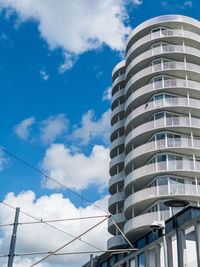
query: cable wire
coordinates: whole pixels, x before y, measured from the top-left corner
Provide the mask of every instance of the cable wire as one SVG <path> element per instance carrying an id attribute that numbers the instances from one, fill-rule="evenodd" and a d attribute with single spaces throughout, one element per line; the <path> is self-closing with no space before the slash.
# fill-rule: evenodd
<path id="1" fill-rule="evenodd" d="M 93 219 L 105 217 L 108 217 L 108 215 L 99 215 L 97 216 L 90 216 L 86 217 L 70 218 L 58 219 L 50 220 L 46 220 L 34 221 L 22 222 L 18 222 L 18 225 L 35 224 L 46 223 L 63 222 L 77 220 Z M 10 224 L 6 224 L 0 225 L 0 227 L 12 226 L 15 224 L 13 223 L 8 223 Z"/>
<path id="2" fill-rule="evenodd" d="M 1 150 L 14 158 L 30 168 L 34 170 L 38 173 L 39 173 L 47 178 L 52 181 L 64 188 L 66 189 L 75 195 L 79 197 L 83 200 L 84 200 L 97 208 L 102 210 L 108 214 L 111 219 L 112 219 L 113 214 L 110 213 L 110 212 L 96 204 L 92 202 L 86 198 L 84 197 L 80 194 L 66 186 L 59 182 L 55 179 L 46 174 L 42 171 L 38 169 L 29 163 L 27 162 L 0 146 L 0 150 Z M 131 243 L 114 221 L 113 222 L 116 227 L 120 232 L 127 242 L 132 245 Z"/>
<path id="3" fill-rule="evenodd" d="M 1 150 L 9 155 L 22 163 L 35 171 L 43 176 L 44 176 L 50 180 L 54 182 L 62 187 L 66 189 L 75 195 L 79 197 L 92 205 L 93 205 L 97 208 L 102 210 L 108 214 L 111 215 L 107 210 L 97 205 L 86 198 L 84 197 L 80 194 L 68 187 L 64 185 L 55 179 L 46 174 L 42 171 L 35 167 L 29 163 L 22 159 L 0 146 L 0 150 Z"/>
<path id="4" fill-rule="evenodd" d="M 31 267 L 32 267 L 45 260 L 51 256 L 53 255 L 60 250 L 64 248 L 68 245 L 75 241 L 76 240 L 80 238 L 84 235 L 90 231 L 95 228 L 109 218 L 106 218 L 104 219 L 88 229 L 81 234 L 65 244 L 60 247 L 54 251 L 52 252 L 48 255 L 44 257 L 30 266 Z"/>
<path id="5" fill-rule="evenodd" d="M 48 223 L 42 221 L 36 217 L 33 216 L 25 212 L 20 209 L 20 212 L 25 215 L 34 219 L 42 223 L 43 223 L 48 226 L 52 228 L 69 236 L 73 238 L 75 238 L 75 236 L 63 230 Z M 93 245 L 90 243 L 81 239 L 79 239 L 79 241 L 84 243 L 96 249 L 103 251 L 103 250 L 94 245 Z M 0 203 L 1 203 L 13 209 L 17 209 L 16 208 L 2 201 L 0 201 Z"/>

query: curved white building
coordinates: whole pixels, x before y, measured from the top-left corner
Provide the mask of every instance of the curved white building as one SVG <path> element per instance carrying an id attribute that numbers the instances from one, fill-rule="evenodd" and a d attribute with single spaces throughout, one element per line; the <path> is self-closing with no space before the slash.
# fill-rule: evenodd
<path id="1" fill-rule="evenodd" d="M 154 18 L 143 23 L 134 29 L 128 38 L 126 48 L 126 58 L 113 69 L 112 76 L 112 102 L 110 162 L 110 176 L 109 189 L 111 196 L 109 200 L 109 210 L 114 216 L 114 220 L 131 241 L 149 231 L 149 225 L 155 220 L 166 219 L 173 215 L 173 211 L 164 205 L 165 201 L 171 199 L 184 199 L 195 205 L 199 205 L 200 197 L 200 22 L 188 17 L 176 15 L 169 15 Z M 113 235 L 108 241 L 108 249 L 126 246 L 126 242 L 110 219 L 107 230 Z"/>

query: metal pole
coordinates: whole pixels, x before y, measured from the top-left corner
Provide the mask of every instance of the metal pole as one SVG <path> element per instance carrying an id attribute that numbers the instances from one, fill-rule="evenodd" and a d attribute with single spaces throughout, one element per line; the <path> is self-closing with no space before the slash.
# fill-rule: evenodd
<path id="1" fill-rule="evenodd" d="M 164 256 L 164 263 L 165 267 L 168 267 L 168 263 L 167 252 L 167 245 L 166 241 L 165 228 L 165 224 L 164 227 L 162 229 L 163 238 L 163 242 Z"/>
<path id="2" fill-rule="evenodd" d="M 93 254 L 90 254 L 90 267 L 93 267 Z"/>
<path id="3" fill-rule="evenodd" d="M 15 251 L 16 239 L 17 229 L 19 216 L 20 208 L 16 208 L 15 216 L 15 220 L 14 223 L 12 236 L 11 238 L 10 247 L 8 259 L 8 263 L 7 267 L 12 267 L 13 265 L 14 255 L 15 257 L 14 253 Z"/>

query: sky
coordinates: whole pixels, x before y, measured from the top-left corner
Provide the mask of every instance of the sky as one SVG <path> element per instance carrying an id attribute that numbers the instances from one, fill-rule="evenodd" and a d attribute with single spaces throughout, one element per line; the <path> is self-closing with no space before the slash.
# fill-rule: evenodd
<path id="1" fill-rule="evenodd" d="M 10 155 L 0 151 L 0 201 L 10 205 L 0 204 L 0 225 L 13 223 L 16 207 L 21 207 L 19 222 L 36 221 L 23 212 L 40 220 L 48 220 L 70 218 L 77 218 L 106 215 L 108 198 L 109 164 L 109 147 L 111 84 L 111 72 L 115 65 L 124 58 L 125 41 L 132 29 L 144 21 L 153 17 L 168 14 L 180 14 L 193 17 L 199 21 L 199 12 L 200 4 L 199 0 L 71 0 L 0 0 L 0 109 L 1 119 L 0 146 L 11 153 L 27 162 L 56 180 L 59 184 L 54 182 L 27 166 Z M 18 231 L 16 249 L 17 253 L 49 251 L 55 250 L 71 240 L 103 219 L 104 218 L 92 218 L 83 220 L 69 221 L 46 224 L 36 224 L 18 225 Z M 110 236 L 107 231 L 107 220 L 60 252 L 88 251 L 106 248 L 106 241 Z M 76 267 L 80 266 L 89 260 L 89 255 L 81 255 L 53 256 L 37 265 L 41 267 Z M 8 254 L 12 227 L 0 227 L 0 253 Z M 15 256 L 14 267 L 26 267 L 41 259 L 43 255 L 35 256 Z M 7 266 L 7 258 L 0 258 L 0 266 Z"/>

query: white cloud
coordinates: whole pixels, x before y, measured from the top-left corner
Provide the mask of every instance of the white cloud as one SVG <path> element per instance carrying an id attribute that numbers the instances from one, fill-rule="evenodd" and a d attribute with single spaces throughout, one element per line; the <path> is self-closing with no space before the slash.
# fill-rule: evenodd
<path id="1" fill-rule="evenodd" d="M 19 123 L 19 124 L 14 127 L 14 131 L 16 135 L 20 138 L 24 140 L 27 140 L 29 136 L 31 126 L 35 123 L 35 119 L 34 117 L 30 117 L 30 118 L 25 119 Z"/>
<path id="2" fill-rule="evenodd" d="M 103 101 L 107 100 L 110 101 L 112 97 L 111 92 L 112 94 L 112 87 L 108 87 L 104 92 L 103 95 L 103 99 L 102 97 Z"/>
<path id="3" fill-rule="evenodd" d="M 193 6 L 192 1 L 185 1 L 183 7 L 192 7 Z"/>
<path id="4" fill-rule="evenodd" d="M 81 140 L 81 145 L 85 145 L 89 143 L 90 139 L 97 137 L 99 137 L 103 139 L 105 143 L 109 143 L 110 125 L 110 117 L 111 111 L 109 110 L 103 114 L 101 118 L 97 120 L 96 119 L 92 110 L 89 110 L 87 113 L 82 116 L 81 127 L 75 129 L 73 133 L 72 134 L 72 138 L 75 139 Z"/>
<path id="5" fill-rule="evenodd" d="M 40 77 L 45 81 L 49 79 L 49 77 L 50 77 L 44 69 L 40 70 Z"/>
<path id="6" fill-rule="evenodd" d="M 92 49 L 96 49 L 100 47 L 104 44 L 108 45 L 112 50 L 124 50 L 125 39 L 126 35 L 130 33 L 131 29 L 130 27 L 123 24 L 128 17 L 125 7 L 127 1 L 121 0 L 75 0 L 71 1 L 61 0 L 57 1 L 53 0 L 39 0 L 35 1 L 31 0 L 26 1 L 22 0 L 0 0 L 0 7 L 3 8 L 12 9 L 17 13 L 20 20 L 25 21 L 32 19 L 38 22 L 38 26 L 41 36 L 46 40 L 49 45 L 50 49 L 62 48 L 67 55 L 78 55 Z M 66 61 L 61 69 L 67 69 L 73 65 L 73 61 L 66 57 Z M 140 4 L 141 0 L 134 0 L 134 4 Z"/>
<path id="7" fill-rule="evenodd" d="M 53 144 L 47 149 L 42 165 L 43 169 L 53 178 L 60 182 L 66 186 L 78 190 L 82 190 L 86 188 L 90 185 L 94 184 L 98 186 L 100 190 L 105 188 L 108 184 L 109 174 L 109 149 L 107 149 L 102 146 L 94 146 L 92 151 L 90 155 L 86 156 L 83 154 L 78 152 L 74 154 L 72 154 L 71 150 L 62 144 Z M 60 186 L 55 183 L 48 180 L 47 186 L 50 188 L 56 188 Z"/>
<path id="8" fill-rule="evenodd" d="M 15 196 L 12 192 L 8 194 L 5 199 L 4 202 L 16 207 L 20 207 L 24 211 L 38 218 L 41 218 L 41 210 L 43 210 L 43 220 L 70 218 L 105 215 L 105 212 L 92 205 L 85 207 L 75 207 L 69 199 L 64 198 L 62 194 L 53 194 L 49 196 L 45 195 L 37 199 L 32 191 L 27 191 Z M 74 238 L 49 227 L 43 224 L 29 224 L 27 225 L 19 225 L 17 233 L 16 252 L 27 252 L 52 251 L 58 248 Z M 83 255 L 53 256 L 39 265 L 41 267 L 60 267 L 64 266 L 69 267 L 78 267 L 88 261 L 89 254 Z M 77 236 L 103 219 L 103 218 L 94 219 L 51 223 L 55 226 L 75 236 Z M 110 236 L 107 231 L 107 221 L 82 237 L 81 240 L 91 243 L 97 247 L 104 249 L 106 248 L 106 239 Z M 8 254 L 10 239 L 12 231 L 12 227 L 2 227 L 3 234 L 0 239 L 0 251 Z M 0 205 L 0 223 L 2 224 L 13 223 L 15 211 L 3 205 Z M 94 248 L 78 240 L 77 240 L 60 252 L 69 252 L 95 250 Z M 15 267 L 25 267 L 30 266 L 30 264 L 43 257 L 43 255 L 39 256 L 25 257 L 15 257 Z M 108 195 L 102 199 L 95 202 L 95 204 L 107 210 Z M 20 213 L 19 222 L 35 221 L 34 220 Z M 5 261 L 1 260 L 0 265 L 3 266 L 7 266 Z M 96 238 L 100 236 L 104 238 Z"/>
<path id="9" fill-rule="evenodd" d="M 73 53 L 64 53 L 65 61 L 61 66 L 60 64 L 59 71 L 61 73 L 63 73 L 73 67 L 76 62 L 77 62 L 78 58 L 78 56 L 77 56 Z"/>
<path id="10" fill-rule="evenodd" d="M 67 132 L 68 128 L 68 124 L 69 122 L 65 115 L 66 114 L 60 114 L 56 116 L 51 116 L 45 120 L 44 120 L 40 122 L 41 139 L 45 145 L 52 142 L 57 138 L 61 136 Z"/>
<path id="11" fill-rule="evenodd" d="M 133 0 L 133 3 L 136 5 L 140 5 L 144 2 L 141 0 Z"/>

